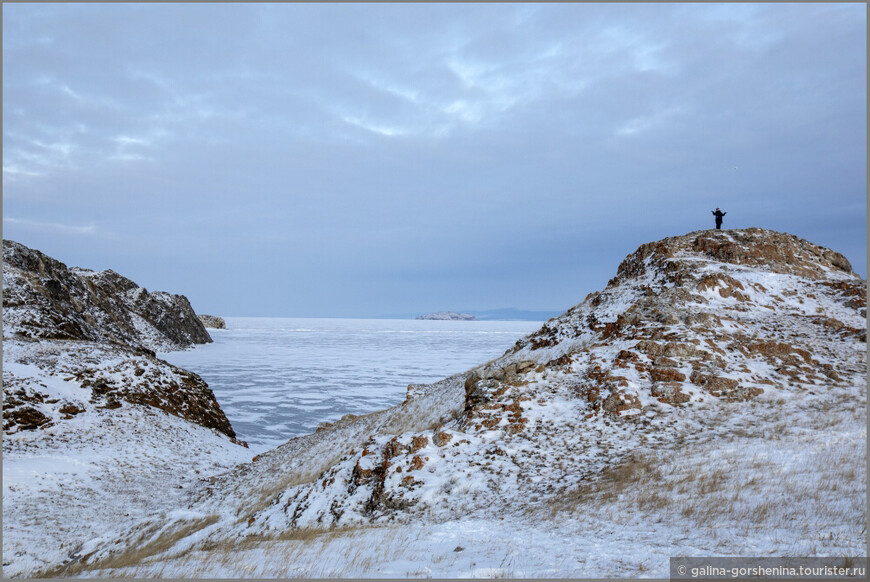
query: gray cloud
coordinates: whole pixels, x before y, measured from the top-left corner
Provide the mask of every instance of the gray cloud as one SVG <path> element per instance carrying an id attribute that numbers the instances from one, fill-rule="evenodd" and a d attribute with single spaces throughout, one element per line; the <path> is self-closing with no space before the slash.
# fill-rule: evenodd
<path id="1" fill-rule="evenodd" d="M 710 226 L 709 210 L 719 205 L 729 212 L 725 227 L 763 226 L 796 234 L 844 252 L 862 273 L 866 260 L 866 15 L 862 6 L 829 4 L 713 5 L 266 4 L 162 5 L 11 5 L 4 6 L 4 236 L 42 249 L 71 264 L 122 271 L 144 285 L 187 293 L 198 310 L 241 315 L 369 315 L 440 308 L 481 309 L 511 305 L 529 309 L 565 309 L 608 281 L 620 259 L 643 242 Z M 71 230 L 38 225 L 70 225 Z"/>

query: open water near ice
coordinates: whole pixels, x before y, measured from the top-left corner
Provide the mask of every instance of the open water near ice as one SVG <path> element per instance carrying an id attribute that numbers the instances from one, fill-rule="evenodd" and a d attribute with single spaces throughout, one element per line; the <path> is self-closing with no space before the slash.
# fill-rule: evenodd
<path id="1" fill-rule="evenodd" d="M 476 366 L 501 355 L 520 338 L 540 328 L 542 322 L 520 321 L 455 321 L 282 318 L 226 318 L 227 330 L 208 330 L 215 342 L 186 351 L 159 354 L 163 359 L 200 375 L 209 385 L 232 424 L 239 438 L 248 442 L 252 450 L 259 452 L 282 444 L 292 437 L 313 432 L 320 422 L 336 420 L 348 413 L 361 414 L 384 409 L 404 400 L 408 384 L 433 382 Z"/>

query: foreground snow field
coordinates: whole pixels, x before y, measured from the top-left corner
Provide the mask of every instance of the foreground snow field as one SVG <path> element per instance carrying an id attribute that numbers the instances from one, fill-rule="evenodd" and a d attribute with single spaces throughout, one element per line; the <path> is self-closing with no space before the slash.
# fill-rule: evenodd
<path id="1" fill-rule="evenodd" d="M 117 409 L 101 408 L 88 401 L 89 391 L 77 382 L 43 370 L 34 365 L 15 362 L 26 349 L 8 342 L 4 348 L 4 384 L 31 385 L 48 401 L 53 400 L 85 410 L 65 420 L 51 405 L 41 405 L 49 418 L 57 417 L 54 425 L 37 431 L 24 431 L 3 435 L 3 573 L 7 576 L 29 574 L 70 561 L 85 542 L 124 532 L 145 517 L 158 511 L 172 511 L 183 504 L 183 494 L 201 480 L 250 459 L 249 450 L 231 442 L 227 436 L 148 406 L 125 405 Z"/>
<path id="2" fill-rule="evenodd" d="M 125 566 L 79 572 L 82 576 L 310 578 L 331 577 L 540 578 L 553 577 L 668 577 L 668 557 L 681 555 L 858 556 L 866 554 L 866 404 L 859 389 L 841 389 L 832 400 L 821 396 L 791 399 L 786 407 L 761 397 L 753 403 L 734 405 L 700 420 L 692 434 L 670 448 L 638 447 L 621 463 L 552 501 L 551 507 L 508 509 L 497 515 L 485 510 L 450 520 L 424 519 L 410 523 L 293 530 L 267 538 L 244 538 L 186 552 L 165 552 Z"/>
<path id="3" fill-rule="evenodd" d="M 10 512 L 23 554 L 7 566 L 4 535 L 4 575 L 178 577 L 538 577 L 667 576 L 670 556 L 853 556 L 866 554 L 866 285 L 841 255 L 793 236 L 760 229 L 701 231 L 644 245 L 626 258 L 607 287 L 520 341 L 499 358 L 427 386 L 410 386 L 405 401 L 387 410 L 345 418 L 256 456 L 206 428 L 180 429 L 161 424 L 182 420 L 160 416 L 159 431 L 94 471 L 108 482 L 109 509 L 92 512 L 92 523 L 39 542 L 43 520 L 63 521 L 66 512 L 84 520 L 95 503 L 92 474 L 62 468 L 84 497 L 57 496 L 57 506 L 28 502 L 20 491 Z M 73 421 L 35 432 L 33 449 L 19 445 L 22 470 L 47 450 L 74 460 L 93 458 L 78 443 L 44 447 L 41 440 Z M 153 468 L 147 482 L 122 476 L 124 466 L 141 462 Z M 208 479 L 190 476 L 187 447 L 201 447 L 199 471 Z M 121 409 L 143 420 L 155 411 L 135 403 Z M 9 374 L 36 374 L 20 356 Z M 4 452 L 19 453 L 8 442 L 26 442 L 21 430 L 4 441 Z M 219 440 L 193 445 L 203 430 Z M 113 511 L 132 506 L 122 522 L 113 519 Z M 121 430 L 122 439 L 134 439 L 135 423 Z M 94 433 L 115 429 L 93 420 Z M 173 452 L 150 454 L 168 443 Z M 166 430 L 179 440 L 159 441 Z M 41 484 L 49 500 L 53 486 Z M 45 390 L 55 381 L 41 377 Z"/>

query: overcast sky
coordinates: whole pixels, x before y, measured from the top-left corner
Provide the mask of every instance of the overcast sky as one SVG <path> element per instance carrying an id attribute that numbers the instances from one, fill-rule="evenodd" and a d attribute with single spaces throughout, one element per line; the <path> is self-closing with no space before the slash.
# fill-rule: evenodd
<path id="1" fill-rule="evenodd" d="M 149 289 L 186 294 L 198 312 L 235 316 L 375 316 L 392 313 L 513 307 L 534 310 L 564 310 L 606 285 L 622 259 L 643 243 L 713 226 L 713 208 L 726 210 L 724 228 L 757 226 L 787 232 L 842 252 L 866 276 L 866 9 L 864 4 L 550 4 L 330 4 L 100 4 L 3 4 L 3 237 L 34 247 L 72 266 L 115 270 Z"/>

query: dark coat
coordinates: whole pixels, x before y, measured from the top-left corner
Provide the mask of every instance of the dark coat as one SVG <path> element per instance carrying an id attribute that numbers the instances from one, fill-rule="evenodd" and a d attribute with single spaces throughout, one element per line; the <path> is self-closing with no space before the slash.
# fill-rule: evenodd
<path id="1" fill-rule="evenodd" d="M 728 213 L 718 210 L 716 211 L 710 211 L 714 214 L 716 222 L 720 222 L 722 221 L 722 217 Z"/>

